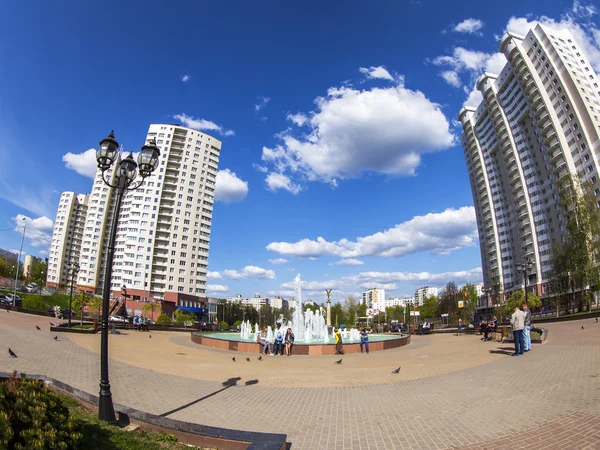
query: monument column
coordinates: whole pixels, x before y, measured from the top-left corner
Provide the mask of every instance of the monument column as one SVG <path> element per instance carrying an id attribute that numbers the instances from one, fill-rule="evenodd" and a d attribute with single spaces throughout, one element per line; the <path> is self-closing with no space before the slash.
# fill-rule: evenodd
<path id="1" fill-rule="evenodd" d="M 328 332 L 329 336 L 330 335 L 332 334 L 331 315 L 331 307 L 330 294 L 332 290 L 330 289 L 331 290 L 326 290 L 327 296 L 326 310 L 327 318 L 326 316 L 326 321 Z"/>

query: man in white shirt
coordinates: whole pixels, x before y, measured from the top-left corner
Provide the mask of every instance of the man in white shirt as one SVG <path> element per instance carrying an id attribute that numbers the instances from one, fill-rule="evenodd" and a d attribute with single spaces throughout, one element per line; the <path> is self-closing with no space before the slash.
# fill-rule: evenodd
<path id="1" fill-rule="evenodd" d="M 511 322 L 513 333 L 515 348 L 515 353 L 511 356 L 516 356 L 523 355 L 524 349 L 524 337 L 523 333 L 525 317 L 525 313 L 520 310 L 518 306 L 515 306 L 515 310 L 511 317 Z"/>

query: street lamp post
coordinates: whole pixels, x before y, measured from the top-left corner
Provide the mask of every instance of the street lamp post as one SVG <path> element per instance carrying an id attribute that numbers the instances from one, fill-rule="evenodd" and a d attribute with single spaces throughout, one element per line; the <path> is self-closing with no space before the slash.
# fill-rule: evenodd
<path id="1" fill-rule="evenodd" d="M 533 265 L 532 262 L 527 259 L 525 263 L 517 264 L 517 270 L 523 273 L 524 280 L 525 302 L 526 303 L 528 303 L 528 296 L 527 287 L 528 277 L 531 271 Z"/>
<path id="2" fill-rule="evenodd" d="M 99 404 L 99 412 L 98 416 L 101 421 L 112 423 L 116 422 L 109 381 L 108 358 L 108 318 L 111 284 L 112 267 L 115 249 L 116 234 L 122 198 L 126 191 L 134 190 L 138 188 L 149 175 L 156 169 L 160 152 L 154 140 L 142 147 L 136 164 L 131 153 L 125 158 L 118 162 L 116 169 L 116 181 L 114 185 L 107 181 L 104 175 L 116 160 L 119 145 L 114 136 L 114 132 L 112 130 L 107 137 L 100 141 L 100 146 L 96 153 L 98 167 L 102 172 L 102 177 L 105 184 L 117 189 L 107 251 L 107 257 L 105 269 L 102 308 L 101 337 L 101 366 Z M 138 172 L 142 178 L 137 185 L 131 186 Z"/>
<path id="3" fill-rule="evenodd" d="M 71 277 L 70 293 L 69 310 L 68 327 L 71 328 L 72 314 L 72 301 L 73 295 L 74 279 L 76 275 L 79 271 L 80 267 L 78 263 L 76 263 L 72 266 Z"/>

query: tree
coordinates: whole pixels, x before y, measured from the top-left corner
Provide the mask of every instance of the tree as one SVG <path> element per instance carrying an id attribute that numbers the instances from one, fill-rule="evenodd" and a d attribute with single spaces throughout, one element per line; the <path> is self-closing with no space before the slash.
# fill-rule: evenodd
<path id="1" fill-rule="evenodd" d="M 2 258 L 0 256 L 0 276 L 4 277 L 8 276 L 8 272 L 9 270 L 8 266 Z"/>
<path id="2" fill-rule="evenodd" d="M 473 284 L 468 283 L 464 287 L 459 290 L 457 294 L 458 302 L 463 301 L 463 307 L 458 309 L 459 318 L 466 320 L 468 319 L 471 320 L 472 315 L 474 312 L 478 302 L 478 298 L 476 289 Z"/>
<path id="3" fill-rule="evenodd" d="M 386 315 L 388 319 L 389 320 L 393 320 L 404 321 L 404 310 L 402 306 L 394 306 L 386 308 Z"/>
<path id="4" fill-rule="evenodd" d="M 448 318 L 449 322 L 454 323 L 458 320 L 459 316 L 458 311 L 458 290 L 454 282 L 448 282 L 442 294 L 439 299 L 439 308 L 438 310 L 439 314 L 448 314 Z"/>
<path id="5" fill-rule="evenodd" d="M 516 306 L 521 307 L 525 300 L 525 296 L 523 290 L 518 290 L 513 292 L 509 298 L 508 298 L 503 312 L 507 315 L 511 315 L 514 311 Z M 528 306 L 532 309 L 541 307 L 541 300 L 535 293 L 531 293 L 527 292 L 527 300 Z"/>
<path id="6" fill-rule="evenodd" d="M 439 300 L 437 296 L 434 295 L 427 297 L 423 300 L 423 305 L 419 307 L 420 315 L 422 319 L 429 318 L 437 318 L 438 314 Z"/>
<path id="7" fill-rule="evenodd" d="M 162 307 L 161 303 L 157 302 L 146 302 L 142 307 L 142 311 L 144 315 L 144 317 L 147 317 L 148 312 L 152 312 L 151 313 L 152 320 L 156 320 L 156 316 L 155 314 L 156 312 L 159 316 L 160 315 L 162 311 Z"/>
<path id="8" fill-rule="evenodd" d="M 560 206 L 566 217 L 566 224 L 563 242 L 555 244 L 552 253 L 553 278 L 557 279 L 556 285 L 560 290 L 564 289 L 564 282 L 567 277 L 567 288 L 573 292 L 573 301 L 575 297 L 575 292 L 579 291 L 580 310 L 587 288 L 596 293 L 600 288 L 600 210 L 591 184 L 581 180 L 575 179 L 571 185 L 563 185 L 560 194 Z M 588 311 L 591 305 L 588 295 Z"/>
<path id="9" fill-rule="evenodd" d="M 352 325 L 356 324 L 357 308 L 358 308 L 356 298 L 352 296 L 348 296 L 345 301 L 345 303 L 344 308 L 348 318 L 348 323 Z"/>
<path id="10" fill-rule="evenodd" d="M 101 297 L 92 296 L 88 303 L 88 309 L 91 315 L 92 315 L 99 319 L 101 315 L 102 303 L 103 301 Z"/>
<path id="11" fill-rule="evenodd" d="M 336 302 L 331 308 L 331 313 L 332 321 L 336 327 L 342 324 L 347 324 L 348 320 L 347 321 L 348 317 L 345 310 L 339 302 Z"/>
<path id="12" fill-rule="evenodd" d="M 367 315 L 367 305 L 364 303 L 358 304 L 356 314 L 358 318 L 366 317 Z"/>

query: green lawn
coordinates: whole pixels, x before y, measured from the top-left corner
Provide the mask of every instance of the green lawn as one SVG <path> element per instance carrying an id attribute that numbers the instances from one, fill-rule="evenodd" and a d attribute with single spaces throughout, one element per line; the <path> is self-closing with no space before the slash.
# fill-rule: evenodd
<path id="1" fill-rule="evenodd" d="M 79 324 L 72 323 L 72 327 L 70 328 L 77 329 L 91 329 L 92 327 L 92 325 L 90 324 L 84 324 L 83 327 Z"/>
<path id="2" fill-rule="evenodd" d="M 172 435 L 161 432 L 152 432 L 139 429 L 135 431 L 126 431 L 116 426 L 109 425 L 99 421 L 96 414 L 91 412 L 77 403 L 75 400 L 65 395 L 59 394 L 63 400 L 64 404 L 69 407 L 70 414 L 84 422 L 83 432 L 83 439 L 79 448 L 86 449 L 109 450 L 154 450 L 175 449 L 180 450 L 194 448 L 178 442 L 176 438 Z"/>
<path id="3" fill-rule="evenodd" d="M 530 334 L 530 338 L 533 339 L 537 339 L 541 338 L 542 334 L 538 332 L 534 331 L 531 331 Z"/>

